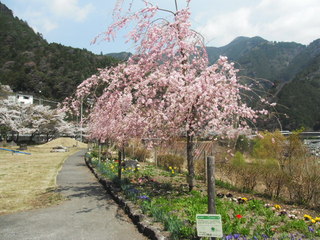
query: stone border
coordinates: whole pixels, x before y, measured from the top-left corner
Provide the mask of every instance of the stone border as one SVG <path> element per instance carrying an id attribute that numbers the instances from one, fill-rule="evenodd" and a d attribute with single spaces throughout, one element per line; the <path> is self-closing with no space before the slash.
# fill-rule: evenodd
<path id="1" fill-rule="evenodd" d="M 137 227 L 140 233 L 152 240 L 170 240 L 170 233 L 152 225 L 152 219 L 147 217 L 148 216 L 143 215 L 141 210 L 135 207 L 135 205 L 130 201 L 126 200 L 121 191 L 112 181 L 104 177 L 97 171 L 95 169 L 92 165 L 90 159 L 84 157 L 86 164 L 90 170 L 98 180 L 99 182 L 111 196 L 116 203 L 122 208 L 132 221 Z"/>

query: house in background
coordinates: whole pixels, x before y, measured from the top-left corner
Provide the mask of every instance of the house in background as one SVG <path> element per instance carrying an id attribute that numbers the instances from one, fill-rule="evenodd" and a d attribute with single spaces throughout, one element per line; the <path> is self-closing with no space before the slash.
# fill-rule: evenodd
<path id="1" fill-rule="evenodd" d="M 33 104 L 33 95 L 20 93 L 16 93 L 15 95 L 10 95 L 8 96 L 8 100 L 11 102 L 15 102 L 25 104 Z"/>

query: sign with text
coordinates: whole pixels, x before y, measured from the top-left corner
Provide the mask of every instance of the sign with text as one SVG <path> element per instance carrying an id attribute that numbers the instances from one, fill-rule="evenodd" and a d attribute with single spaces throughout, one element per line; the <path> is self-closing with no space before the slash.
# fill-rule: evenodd
<path id="1" fill-rule="evenodd" d="M 197 232 L 197 236 L 200 237 L 219 237 L 219 238 L 223 237 L 221 215 L 217 214 L 197 214 L 196 216 Z"/>

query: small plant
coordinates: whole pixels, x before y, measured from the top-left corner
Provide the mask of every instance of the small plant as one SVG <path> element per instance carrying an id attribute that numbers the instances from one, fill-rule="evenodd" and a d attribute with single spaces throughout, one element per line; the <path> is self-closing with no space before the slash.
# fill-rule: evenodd
<path id="1" fill-rule="evenodd" d="M 170 166 L 166 169 L 156 169 L 155 166 L 144 166 L 140 171 L 136 172 L 129 169 L 123 171 L 124 180 L 119 183 L 127 198 L 139 205 L 144 213 L 150 215 L 157 221 L 162 222 L 166 230 L 171 231 L 171 239 L 196 239 L 196 213 L 207 213 L 207 198 L 206 194 L 196 191 L 183 191 L 174 184 L 175 177 L 176 172 L 174 166 Z M 221 214 L 223 223 L 223 231 L 225 235 L 224 239 L 298 239 L 306 235 L 310 239 L 317 239 L 320 235 L 320 228 L 318 224 L 320 217 L 313 217 L 306 214 L 305 219 L 291 220 L 288 215 L 280 215 L 279 213 L 283 210 L 282 206 L 278 204 L 274 205 L 266 204 L 261 200 L 251 199 L 245 197 L 233 198 L 216 198 L 216 207 L 218 214 Z M 116 175 L 118 163 L 114 161 L 110 161 L 104 162 L 98 165 L 98 160 L 94 159 L 93 164 L 104 174 L 111 177 Z M 243 162 L 242 154 L 237 155 L 234 165 L 241 168 L 248 163 Z M 149 176 L 165 176 L 170 177 L 170 182 L 158 182 Z M 221 185 L 230 189 L 235 189 L 232 185 L 220 181 L 216 181 L 217 185 Z"/>
<path id="2" fill-rule="evenodd" d="M 144 167 L 140 169 L 141 174 L 144 176 L 149 176 L 151 177 L 156 175 L 155 166 L 151 165 L 148 165 L 144 166 Z"/>
<path id="3" fill-rule="evenodd" d="M 170 173 L 171 173 L 171 177 L 172 177 L 176 175 L 177 167 L 173 167 L 169 166 L 168 168 Z"/>
<path id="4" fill-rule="evenodd" d="M 184 158 L 178 155 L 165 154 L 163 155 L 158 155 L 158 163 L 159 165 L 164 167 L 168 169 L 169 169 L 169 167 L 175 168 L 179 171 L 181 172 L 182 168 L 183 170 Z"/>

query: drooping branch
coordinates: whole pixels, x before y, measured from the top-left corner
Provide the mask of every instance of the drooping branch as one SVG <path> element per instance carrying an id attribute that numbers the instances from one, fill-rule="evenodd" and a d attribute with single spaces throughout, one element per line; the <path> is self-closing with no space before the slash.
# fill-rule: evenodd
<path id="1" fill-rule="evenodd" d="M 89 93 L 101 82 L 106 83 L 102 94 L 98 97 L 93 110 L 89 115 L 90 123 L 90 137 L 101 140 L 110 139 L 118 142 L 119 146 L 131 138 L 150 139 L 168 139 L 183 136 L 189 137 L 188 142 L 192 145 L 196 137 L 207 137 L 213 134 L 220 135 L 234 135 L 249 128 L 247 121 L 241 121 L 234 125 L 235 119 L 248 119 L 254 121 L 261 112 L 256 111 L 245 104 L 240 94 L 240 89 L 251 91 L 249 87 L 240 85 L 237 76 L 237 71 L 226 57 L 221 57 L 214 65 L 210 66 L 203 39 L 197 32 L 191 29 L 189 7 L 179 10 L 176 0 L 176 13 L 156 7 L 144 0 L 146 7 L 136 12 L 123 16 L 117 15 L 117 20 L 105 31 L 105 39 L 109 40 L 115 37 L 116 32 L 133 23 L 137 23 L 134 28 L 128 35 L 128 41 L 133 41 L 138 45 L 136 52 L 127 62 L 106 70 L 100 70 L 99 74 L 83 83 L 78 90 L 78 96 L 83 96 Z M 189 145 L 188 163 L 191 178 L 194 178 L 192 146 Z M 157 15 L 159 11 L 167 12 L 172 17 L 165 20 Z M 188 7 L 190 0 L 186 0 Z"/>

